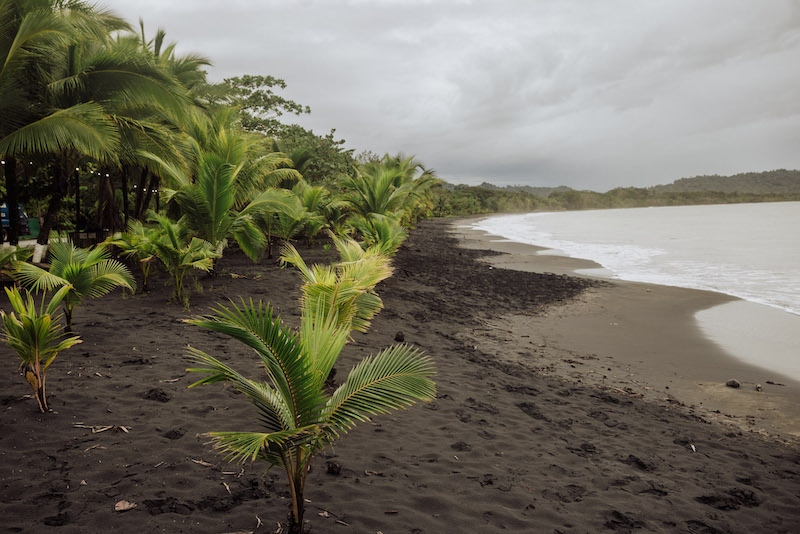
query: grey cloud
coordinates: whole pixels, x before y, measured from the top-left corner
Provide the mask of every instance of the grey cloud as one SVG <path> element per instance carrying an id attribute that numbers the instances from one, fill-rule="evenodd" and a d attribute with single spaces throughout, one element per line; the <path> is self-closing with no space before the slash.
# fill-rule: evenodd
<path id="1" fill-rule="evenodd" d="M 550 0 L 531 2 L 500 0 L 490 2 L 401 0 L 385 1 L 242 1 L 126 2 L 116 0 L 103 2 L 133 22 L 141 15 L 150 29 L 160 24 L 182 52 L 196 51 L 213 58 L 212 80 L 243 73 L 269 73 L 287 80 L 286 96 L 312 107 L 312 114 L 297 121 L 322 133 L 334 127 L 355 149 L 412 153 L 451 181 L 567 185 L 601 190 L 620 185 L 649 185 L 701 173 L 726 173 L 800 166 L 800 120 L 796 89 L 800 84 L 800 5 L 794 1 L 754 2 L 745 0 L 611 1 Z"/>

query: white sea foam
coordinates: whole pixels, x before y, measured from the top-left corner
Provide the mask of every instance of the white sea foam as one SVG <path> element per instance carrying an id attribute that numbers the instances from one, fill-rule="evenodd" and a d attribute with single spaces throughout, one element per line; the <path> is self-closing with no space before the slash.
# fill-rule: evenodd
<path id="1" fill-rule="evenodd" d="M 606 270 L 592 270 L 591 275 L 606 274 L 620 279 L 715 291 L 732 295 L 751 302 L 734 302 L 698 312 L 695 316 L 702 331 L 729 353 L 743 361 L 800 381 L 800 220 L 800 202 L 698 206 L 526 214 L 488 218 L 473 227 L 518 242 L 537 245 L 568 256 L 592 260 L 603 266 Z M 767 304 L 771 309 L 754 304 Z"/>
<path id="2" fill-rule="evenodd" d="M 479 222 L 475 228 L 515 241 L 553 249 L 568 256 L 593 260 L 621 279 L 721 292 L 800 315 L 800 202 L 626 209 L 524 214 L 494 217 Z"/>

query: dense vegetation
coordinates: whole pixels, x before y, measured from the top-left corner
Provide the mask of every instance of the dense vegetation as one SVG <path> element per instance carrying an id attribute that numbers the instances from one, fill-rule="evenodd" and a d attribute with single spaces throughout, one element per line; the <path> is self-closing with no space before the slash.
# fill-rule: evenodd
<path id="1" fill-rule="evenodd" d="M 309 113 L 309 109 L 277 94 L 286 83 L 270 76 L 247 75 L 210 84 L 203 69 L 210 61 L 198 55 L 178 56 L 161 29 L 149 40 L 141 23 L 137 33 L 124 21 L 81 0 L 0 0 L 0 153 L 3 169 L 3 193 L 9 209 L 8 242 L 18 245 L 18 201 L 42 219 L 37 250 L 49 245 L 48 266 L 26 262 L 30 255 L 14 247 L 0 256 L 0 269 L 26 289 L 7 290 L 13 312 L 0 311 L 4 339 L 15 351 L 42 413 L 47 411 L 45 373 L 58 353 L 81 341 L 79 337 L 64 337 L 72 328 L 73 309 L 85 298 L 98 298 L 121 286 L 133 293 L 138 288 L 128 267 L 111 257 L 110 247 L 141 265 L 143 291 L 153 264 L 167 272 L 174 288 L 173 301 L 189 306 L 185 276 L 198 270 L 214 275 L 215 263 L 234 244 L 255 263 L 271 254 L 274 240 L 285 244 L 282 260 L 299 268 L 305 279 L 300 330 L 284 326 L 261 301 L 216 307 L 214 316 L 193 320 L 196 325 L 234 337 L 254 349 L 266 369 L 266 381 L 251 381 L 207 354 L 192 349 L 190 356 L 208 376 L 199 383 L 229 380 L 259 408 L 258 431 L 213 433 L 218 446 L 238 460 L 259 459 L 285 467 L 292 497 L 288 531 L 302 532 L 305 478 L 314 455 L 361 420 L 434 397 L 433 366 L 418 350 L 398 344 L 362 361 L 339 388 L 330 395 L 325 382 L 352 331 L 365 331 L 383 304 L 373 288 L 391 274 L 391 258 L 407 235 L 406 227 L 429 212 L 435 176 L 412 157 L 368 155 L 357 162 L 332 131 L 324 136 L 279 121 L 284 114 Z M 343 260 L 331 266 L 307 266 L 289 241 L 321 236 L 332 238 Z M 67 240 L 49 241 L 53 230 L 68 230 L 75 239 L 88 229 L 105 242 L 84 249 Z"/>
<path id="2" fill-rule="evenodd" d="M 272 253 L 272 241 L 314 237 L 325 232 L 351 233 L 373 228 L 369 214 L 390 215 L 404 226 L 421 217 L 513 211 L 583 209 L 711 203 L 792 200 L 800 199 L 800 170 L 742 174 L 730 177 L 703 176 L 649 188 L 619 188 L 603 193 L 531 186 L 455 186 L 443 182 L 413 158 L 365 153 L 357 157 L 333 131 L 320 135 L 286 120 L 293 115 L 311 113 L 310 109 L 281 95 L 287 83 L 269 75 L 243 75 L 210 84 L 204 70 L 211 62 L 198 54 L 178 55 L 163 29 L 148 37 L 141 22 L 136 30 L 115 15 L 76 0 L 1 0 L 0 55 L 5 66 L 0 73 L 0 152 L 3 170 L 0 193 L 7 202 L 11 220 L 16 220 L 18 201 L 40 224 L 39 243 L 47 244 L 51 230 L 99 232 L 101 236 L 126 229 L 133 221 L 160 228 L 153 215 L 167 216 L 188 235 L 209 241 L 214 249 L 234 241 L 253 258 Z M 363 177 L 397 198 L 377 211 L 364 212 Z M 18 240 L 16 225 L 10 225 L 7 238 L 14 245 Z M 215 203 L 216 186 L 225 192 L 224 205 Z"/>
<path id="3" fill-rule="evenodd" d="M 630 187 L 613 189 L 604 193 L 585 190 L 576 190 L 563 186 L 553 188 L 524 186 L 512 186 L 500 187 L 487 183 L 475 186 L 441 184 L 433 190 L 433 214 L 438 216 L 521 211 L 549 211 L 710 204 L 753 202 L 794 201 L 800 200 L 800 170 L 776 170 L 767 172 L 738 174 L 730 177 L 718 176 L 702 176 L 680 179 L 670 184 L 644 188 Z"/>

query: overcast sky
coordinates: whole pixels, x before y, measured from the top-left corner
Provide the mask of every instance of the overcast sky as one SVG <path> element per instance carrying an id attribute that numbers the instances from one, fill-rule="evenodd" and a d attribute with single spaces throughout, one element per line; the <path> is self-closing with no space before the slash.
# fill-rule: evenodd
<path id="1" fill-rule="evenodd" d="M 135 25 L 142 16 L 149 36 L 162 26 L 181 53 L 199 52 L 214 61 L 208 77 L 214 81 L 241 74 L 268 74 L 285 79 L 289 87 L 281 94 L 313 109 L 311 115 L 294 120 L 322 135 L 334 127 L 350 149 L 413 154 L 449 182 L 475 184 L 485 181 L 501 184 L 560 185 L 597 190 L 667 183 L 681 177 L 800 167 L 800 0 L 483 0 L 99 0 Z"/>

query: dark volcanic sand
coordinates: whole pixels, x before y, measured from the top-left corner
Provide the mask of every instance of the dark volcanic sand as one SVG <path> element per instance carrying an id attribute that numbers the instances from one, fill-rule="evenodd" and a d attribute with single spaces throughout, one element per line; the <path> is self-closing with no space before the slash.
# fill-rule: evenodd
<path id="1" fill-rule="evenodd" d="M 378 288 L 386 306 L 367 335 L 357 334 L 338 365 L 340 378 L 361 357 L 385 347 L 402 331 L 406 341 L 424 349 L 438 364 L 438 400 L 362 424 L 314 462 L 306 491 L 308 519 L 314 532 L 557 532 L 797 532 L 800 524 L 800 449 L 766 437 L 707 422 L 677 406 L 668 408 L 610 390 L 597 389 L 562 378 L 538 375 L 525 347 L 508 345 L 508 357 L 493 357 L 465 344 L 463 333 L 488 319 L 511 313 L 544 311 L 581 293 L 591 280 L 504 270 L 474 260 L 485 253 L 459 249 L 446 232 L 447 220 L 422 223 L 399 253 L 394 276 Z M 278 522 L 285 523 L 289 495 L 279 469 L 265 474 L 263 465 L 232 466 L 213 453 L 200 434 L 212 430 L 257 430 L 253 408 L 240 395 L 219 384 L 186 390 L 195 377 L 185 373 L 184 349 L 189 343 L 256 377 L 255 357 L 238 345 L 180 322 L 188 315 L 180 306 L 165 303 L 169 293 L 163 278 L 152 280 L 150 294 L 122 298 L 118 293 L 83 305 L 75 311 L 75 327 L 85 342 L 61 354 L 50 370 L 48 384 L 51 413 L 41 416 L 17 370 L 17 359 L 4 344 L 0 350 L 0 403 L 0 532 L 276 532 Z M 296 324 L 299 276 L 266 260 L 258 266 L 234 252 L 221 260 L 217 278 L 201 278 L 202 293 L 194 291 L 191 314 L 200 314 L 223 298 L 243 296 L 270 300 L 289 323 Z M 300 249 L 312 261 L 333 257 L 328 251 Z M 138 505 L 128 512 L 114 512 L 115 502 L 125 499 Z M 327 474 L 326 461 L 342 466 L 339 475 Z M 88 427 L 107 425 L 119 426 L 96 434 Z"/>

